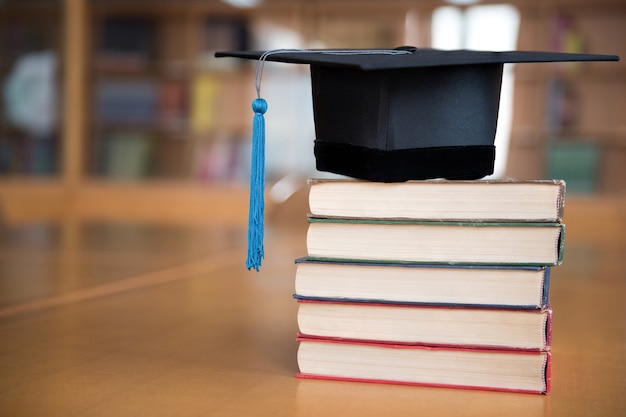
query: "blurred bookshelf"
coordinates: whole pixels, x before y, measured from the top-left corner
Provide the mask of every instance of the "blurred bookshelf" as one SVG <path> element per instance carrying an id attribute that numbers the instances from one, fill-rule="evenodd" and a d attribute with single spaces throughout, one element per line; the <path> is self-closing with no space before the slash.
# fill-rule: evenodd
<path id="1" fill-rule="evenodd" d="M 248 19 L 245 15 L 227 14 L 217 9 L 195 13 L 195 9 L 182 5 L 175 9 L 155 7 L 151 12 L 138 12 L 127 6 L 101 3 L 93 9 L 93 63 L 91 141 L 89 145 L 87 174 L 96 178 L 131 180 L 179 180 L 205 182 L 243 182 L 242 172 L 247 161 L 245 157 L 247 120 L 239 104 L 252 100 L 253 91 L 248 67 L 234 66 L 228 61 L 224 63 L 213 58 L 213 53 L 220 49 L 247 49 L 249 45 Z"/>
<path id="2" fill-rule="evenodd" d="M 254 90 L 249 66 L 215 61 L 213 51 L 220 49 L 243 49 L 249 46 L 248 12 L 214 2 L 43 0 L 8 0 L 0 3 L 0 80 L 4 85 L 17 59 L 31 50 L 53 49 L 59 62 L 54 86 L 58 92 L 54 105 L 58 111 L 53 139 L 43 143 L 57 146 L 35 149 L 51 160 L 44 165 L 29 154 L 26 161 L 23 150 L 29 144 L 6 116 L 8 112 L 0 106 L 0 217 L 10 220 L 53 219 L 69 214 L 83 218 L 100 218 L 173 221 L 187 216 L 212 218 L 221 223 L 243 223 L 247 204 L 246 169 L 247 133 L 250 114 L 239 107 L 244 101 L 251 102 Z M 49 44 L 31 46 L 30 39 L 36 36 Z M 13 45 L 14 37 L 23 44 Z"/>
<path id="3" fill-rule="evenodd" d="M 58 77 L 59 57 L 62 48 L 61 33 L 62 6 L 60 1 L 36 2 L 23 2 L 9 1 L 0 6 L 0 75 L 2 98 L 0 102 L 0 176 L 17 176 L 40 177 L 58 176 L 60 171 L 59 148 L 61 130 L 57 120 L 56 108 L 62 80 Z"/>
<path id="4" fill-rule="evenodd" d="M 267 0 L 255 8 L 237 8 L 216 0 L 149 1 L 91 0 L 6 0 L 0 3 L 0 81 L 4 86 L 17 60 L 27 52 L 53 51 L 56 55 L 56 121 L 46 139 L 32 139 L 7 119 L 6 100 L 0 103 L 0 219 L 18 220 L 57 218 L 70 214 L 83 218 L 163 220 L 200 219 L 244 225 L 247 211 L 247 174 L 251 115 L 249 104 L 254 97 L 254 66 L 243 61 L 213 59 L 214 50 L 258 48 L 260 22 L 269 22 L 298 34 L 304 47 L 363 48 L 395 47 L 403 44 L 430 45 L 430 15 L 443 1 L 321 1 L 311 2 Z M 597 199 L 622 201 L 626 191 L 626 63 L 626 3 L 620 0 L 513 0 L 521 15 L 518 49 L 577 51 L 622 55 L 620 63 L 590 63 L 583 65 L 516 65 L 513 119 L 507 175 L 524 179 L 572 175 L 573 191 Z M 587 167 L 571 174 L 572 165 Z"/>
<path id="5" fill-rule="evenodd" d="M 521 15 L 526 17 L 520 29 L 519 49 L 616 54 L 622 58 L 620 62 L 559 63 L 542 66 L 519 66 L 516 71 L 515 109 L 511 142 L 510 175 L 534 178 L 547 175 L 558 176 L 567 179 L 569 194 L 598 195 L 624 195 L 626 191 L 626 117 L 626 43 L 626 2 L 605 0 L 596 2 L 566 1 L 520 4 Z"/>

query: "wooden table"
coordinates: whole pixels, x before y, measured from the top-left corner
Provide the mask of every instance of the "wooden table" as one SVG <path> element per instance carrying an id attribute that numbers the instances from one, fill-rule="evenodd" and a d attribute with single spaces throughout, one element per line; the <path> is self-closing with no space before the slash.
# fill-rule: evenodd
<path id="1" fill-rule="evenodd" d="M 294 258 L 304 254 L 304 231 L 301 223 L 268 228 L 265 263 L 260 273 L 248 272 L 244 266 L 245 230 L 225 227 L 155 226 L 131 224 L 66 224 L 3 226 L 0 241 L 0 416 L 151 416 L 409 416 L 611 416 L 626 415 L 626 240 L 576 240 L 567 243 L 564 264 L 553 270 L 551 296 L 554 311 L 552 392 L 549 396 L 296 379 L 296 304 L 293 299 Z"/>

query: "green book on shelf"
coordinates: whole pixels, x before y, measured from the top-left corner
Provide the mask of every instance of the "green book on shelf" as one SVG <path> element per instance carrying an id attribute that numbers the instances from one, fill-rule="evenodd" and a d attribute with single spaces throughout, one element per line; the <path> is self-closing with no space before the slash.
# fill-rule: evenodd
<path id="1" fill-rule="evenodd" d="M 106 157 L 104 163 L 104 174 L 110 177 L 120 179 L 134 179 L 146 177 L 149 173 L 151 154 L 151 142 L 149 134 L 139 133 L 132 133 L 116 133 L 106 137 L 105 145 L 106 147 Z"/>

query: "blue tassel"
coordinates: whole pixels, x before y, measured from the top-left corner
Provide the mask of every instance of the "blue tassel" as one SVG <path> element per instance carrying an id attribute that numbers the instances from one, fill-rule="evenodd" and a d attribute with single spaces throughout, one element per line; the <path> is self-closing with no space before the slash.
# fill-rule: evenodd
<path id="1" fill-rule="evenodd" d="M 265 122 L 263 114 L 267 111 L 267 102 L 261 98 L 256 98 L 252 104 L 252 108 L 255 114 L 253 121 L 252 144 L 250 181 L 250 195 L 248 229 L 248 252 L 246 264 L 248 270 L 254 269 L 258 272 L 264 257 L 264 199 L 265 177 Z"/>
<path id="2" fill-rule="evenodd" d="M 266 101 L 260 97 L 262 75 L 265 62 L 270 55 L 283 52 L 310 53 L 314 51 L 278 49 L 264 52 L 259 58 L 256 68 L 255 85 L 257 97 L 252 104 L 252 108 L 255 114 L 253 121 L 251 166 L 250 181 L 250 197 L 248 227 L 248 252 L 246 264 L 248 270 L 254 269 L 258 272 L 264 257 L 264 199 L 265 177 L 265 125 L 264 114 L 267 110 L 268 106 Z M 347 55 L 354 54 L 387 54 L 391 55 L 412 53 L 410 50 L 346 50 L 322 51 L 318 53 Z"/>

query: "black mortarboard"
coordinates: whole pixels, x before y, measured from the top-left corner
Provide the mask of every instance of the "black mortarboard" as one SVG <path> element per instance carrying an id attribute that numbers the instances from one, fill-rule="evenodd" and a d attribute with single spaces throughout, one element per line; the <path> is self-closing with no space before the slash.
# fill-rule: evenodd
<path id="1" fill-rule="evenodd" d="M 574 61 L 618 61 L 619 57 L 612 55 L 579 54 L 523 51 L 497 52 L 462 50 L 448 51 L 403 47 L 389 50 L 309 50 L 231 51 L 217 52 L 216 57 L 237 57 L 257 60 L 257 92 L 259 97 L 253 104 L 256 126 L 263 126 L 262 115 L 268 106 L 260 97 L 260 76 L 265 60 L 310 65 L 315 129 L 315 149 L 316 169 L 366 180 L 389 182 L 436 178 L 459 179 L 479 179 L 493 172 L 495 156 L 495 138 L 504 63 L 520 63 Z M 256 184 L 263 183 L 264 177 L 254 174 L 255 157 L 258 165 L 264 164 L 255 151 L 255 142 L 264 144 L 264 140 L 253 140 L 253 172 L 251 176 L 251 213 L 263 197 Z M 257 214 L 250 217 L 249 240 L 259 241 L 257 224 L 262 221 L 263 211 L 255 209 Z M 249 253 L 257 251 L 256 260 L 248 262 L 248 267 L 257 269 L 263 256 L 262 248 L 251 250 L 249 245 Z"/>
<path id="2" fill-rule="evenodd" d="M 259 59 L 265 54 L 264 60 L 310 65 L 315 127 L 315 153 L 317 169 L 367 180 L 389 182 L 431 178 L 466 179 L 481 178 L 493 172 L 495 153 L 494 143 L 499 105 L 503 64 L 566 61 L 617 61 L 618 56 L 606 55 L 516 51 L 496 52 L 461 50 L 451 51 L 406 47 L 393 50 L 291 50 L 266 52 L 262 51 L 236 51 L 218 52 L 215 56 Z"/>

